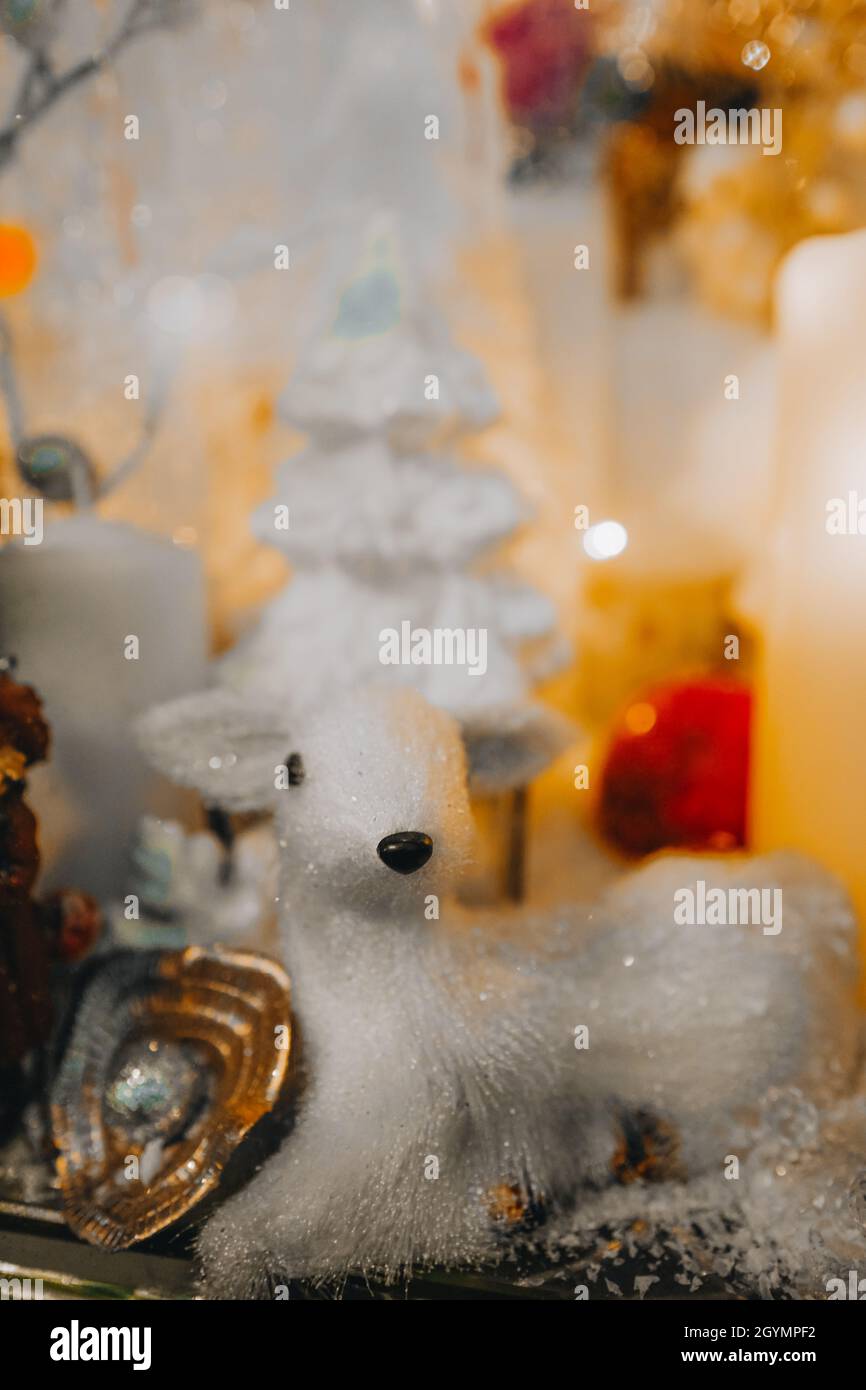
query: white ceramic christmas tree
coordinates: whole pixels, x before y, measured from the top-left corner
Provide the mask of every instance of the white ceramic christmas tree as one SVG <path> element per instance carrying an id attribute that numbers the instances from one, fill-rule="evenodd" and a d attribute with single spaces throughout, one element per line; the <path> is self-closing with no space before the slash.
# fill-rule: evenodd
<path id="1" fill-rule="evenodd" d="M 527 518 L 526 508 L 507 477 L 498 471 L 468 467 L 445 451 L 461 430 L 482 428 L 496 418 L 497 405 L 478 364 L 453 346 L 437 314 L 416 298 L 400 265 L 389 224 L 380 220 L 370 232 L 361 267 L 341 293 L 329 327 L 310 345 L 280 404 L 286 420 L 309 434 L 308 447 L 279 470 L 277 498 L 257 511 L 252 524 L 259 538 L 282 549 L 296 570 L 287 587 L 265 610 L 257 627 L 220 662 L 220 681 L 246 697 L 280 701 L 301 714 L 340 690 L 372 680 L 410 684 L 461 721 L 479 789 L 495 792 L 521 783 L 540 769 L 560 746 L 561 722 L 530 700 L 531 682 L 555 669 L 559 654 L 551 605 L 546 598 L 494 567 L 486 556 Z"/>

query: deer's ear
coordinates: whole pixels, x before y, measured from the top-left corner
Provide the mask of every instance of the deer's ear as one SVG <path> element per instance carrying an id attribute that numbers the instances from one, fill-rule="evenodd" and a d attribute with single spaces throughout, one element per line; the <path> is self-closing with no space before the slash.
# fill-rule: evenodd
<path id="1" fill-rule="evenodd" d="M 476 723 L 471 720 L 463 724 L 462 731 L 466 753 L 470 790 L 480 795 L 494 794 L 528 783 L 562 752 L 576 737 L 577 729 L 569 720 L 540 704 L 528 704 L 497 711 L 495 720 Z"/>
<path id="2" fill-rule="evenodd" d="M 226 689 L 215 689 L 180 698 L 153 708 L 137 721 L 136 732 L 140 747 L 151 765 L 177 784 L 198 790 L 207 806 L 219 806 L 236 812 L 266 809 L 275 797 L 277 768 L 285 762 L 290 735 L 286 719 L 271 706 L 256 705 Z"/>

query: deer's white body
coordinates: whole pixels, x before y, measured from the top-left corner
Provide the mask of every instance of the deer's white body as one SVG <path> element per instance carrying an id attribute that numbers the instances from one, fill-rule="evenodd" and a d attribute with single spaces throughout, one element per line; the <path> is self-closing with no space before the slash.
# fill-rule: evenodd
<path id="1" fill-rule="evenodd" d="M 770 1086 L 827 1077 L 831 1057 L 840 1082 L 852 1065 L 855 1014 L 850 914 L 835 885 L 789 858 L 696 861 L 665 857 L 619 883 L 588 919 L 465 912 L 450 895 L 472 845 L 463 751 L 455 724 L 412 692 L 378 691 L 328 709 L 290 744 L 301 754 L 303 779 L 276 794 L 282 867 L 279 912 L 302 1047 L 304 1077 L 295 1127 L 253 1181 L 212 1216 L 199 1243 L 211 1296 L 257 1297 L 290 1278 L 334 1278 L 354 1269 L 391 1276 L 414 1265 L 484 1262 L 500 1250 L 504 1227 L 491 1216 L 491 1191 L 512 1185 L 554 1209 L 576 1201 L 581 1185 L 610 1182 L 612 1159 L 625 1127 L 638 1116 L 656 1118 L 678 1137 L 681 1171 L 720 1170 L 738 1135 L 737 1117 Z M 784 887 L 784 930 L 770 937 L 757 925 L 687 927 L 674 922 L 674 892 L 702 875 L 725 885 Z M 417 832 L 432 839 L 432 855 L 413 872 L 399 873 L 377 851 L 395 832 Z M 239 801 L 250 804 L 249 776 L 261 777 L 236 737 Z M 249 731 L 260 753 L 262 730 Z"/>

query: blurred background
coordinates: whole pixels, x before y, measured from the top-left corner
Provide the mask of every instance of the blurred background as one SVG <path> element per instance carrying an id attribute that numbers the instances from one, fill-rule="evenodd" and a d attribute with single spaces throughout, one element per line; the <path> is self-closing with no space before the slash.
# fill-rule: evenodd
<path id="1" fill-rule="evenodd" d="M 40 894 L 89 893 L 93 909 L 56 899 L 64 958 L 76 962 L 101 936 L 136 946 L 229 938 L 266 949 L 273 941 L 274 851 L 266 825 L 232 823 L 144 765 L 133 721 L 155 703 L 214 683 L 307 706 L 362 675 L 384 615 L 453 622 L 481 614 L 502 645 L 477 709 L 447 684 L 432 695 L 462 721 L 469 743 L 508 745 L 475 797 L 486 846 L 466 899 L 587 900 L 626 867 L 661 849 L 802 849 L 839 874 L 863 915 L 866 758 L 858 734 L 866 686 L 860 622 L 865 564 L 858 545 L 866 399 L 866 6 L 858 0 L 294 0 L 0 0 L 0 494 L 44 500 L 44 538 L 28 547 L 5 512 L 0 547 L 0 647 L 40 696 L 53 741 L 46 760 L 3 740 L 28 765 L 27 802 L 38 822 Z M 497 515 L 448 476 L 439 495 L 471 519 L 452 554 L 437 531 L 378 509 L 392 493 L 382 443 L 400 458 L 444 451 L 457 473 L 496 470 L 511 484 Z M 772 112 L 781 143 L 711 134 L 706 112 Z M 327 491 L 328 459 L 363 436 L 368 478 Z M 431 371 L 443 395 L 427 426 L 405 399 Z M 279 540 L 275 503 L 300 516 L 299 539 Z M 681 111 L 695 112 L 694 141 L 673 138 Z M 145 904 L 142 919 L 124 914 L 129 893 Z M 6 791 L 22 777 L 13 756 Z"/>

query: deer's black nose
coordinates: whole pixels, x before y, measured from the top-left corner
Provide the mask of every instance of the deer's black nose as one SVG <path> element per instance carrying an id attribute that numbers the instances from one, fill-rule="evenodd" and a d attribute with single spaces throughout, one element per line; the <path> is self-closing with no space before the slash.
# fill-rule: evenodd
<path id="1" fill-rule="evenodd" d="M 433 842 L 429 835 L 422 832 L 405 831 L 393 833 L 383 838 L 377 846 L 377 853 L 387 867 L 403 875 L 411 874 L 424 866 L 432 856 Z"/>

